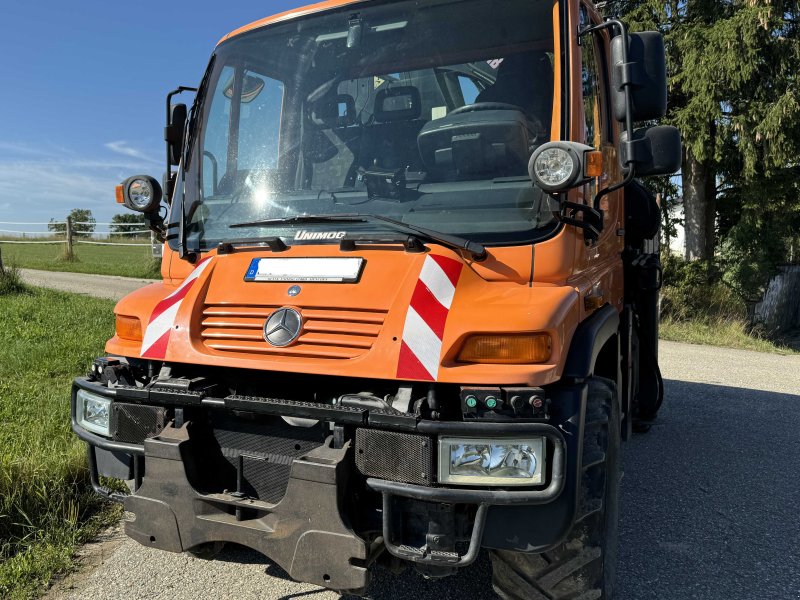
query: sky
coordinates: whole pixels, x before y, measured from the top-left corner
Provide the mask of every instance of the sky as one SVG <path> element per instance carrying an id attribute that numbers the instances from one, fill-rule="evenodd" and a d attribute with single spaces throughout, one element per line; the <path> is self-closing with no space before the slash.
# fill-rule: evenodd
<path id="1" fill-rule="evenodd" d="M 89 208 L 98 222 L 107 222 L 113 214 L 122 212 L 114 200 L 114 186 L 132 174 L 150 174 L 160 181 L 165 168 L 163 133 L 166 94 L 179 85 L 197 86 L 216 43 L 227 33 L 257 19 L 308 3 L 301 0 L 241 0 L 234 2 L 192 0 L 120 2 L 116 0 L 82 0 L 78 3 L 47 0 L 40 2 L 6 2 L 2 12 L 3 33 L 0 37 L 0 221 L 45 222 L 52 218 L 62 220 L 72 208 Z M 26 226 L 27 231 L 46 228 Z"/>

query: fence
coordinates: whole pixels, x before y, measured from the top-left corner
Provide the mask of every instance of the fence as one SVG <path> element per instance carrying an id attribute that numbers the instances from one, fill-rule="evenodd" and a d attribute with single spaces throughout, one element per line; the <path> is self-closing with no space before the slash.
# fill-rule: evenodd
<path id="1" fill-rule="evenodd" d="M 73 221 L 68 216 L 65 221 L 58 222 L 52 221 L 46 223 L 36 222 L 20 222 L 0 221 L 0 242 L 4 244 L 65 244 L 66 254 L 72 254 L 75 244 L 82 244 L 100 246 L 119 246 L 140 247 L 145 246 L 148 242 L 137 242 L 111 241 L 113 236 L 131 236 L 149 234 L 149 242 L 154 257 L 161 257 L 161 245 L 156 241 L 154 233 L 148 229 L 142 229 L 142 223 L 105 223 Z M 87 226 L 115 227 L 116 231 L 85 231 Z M 19 230 L 19 227 L 48 226 L 48 231 Z M 6 229 L 2 226 L 14 226 L 18 229 Z M 139 229 L 120 229 L 133 227 Z M 103 235 L 107 241 L 103 242 Z"/>

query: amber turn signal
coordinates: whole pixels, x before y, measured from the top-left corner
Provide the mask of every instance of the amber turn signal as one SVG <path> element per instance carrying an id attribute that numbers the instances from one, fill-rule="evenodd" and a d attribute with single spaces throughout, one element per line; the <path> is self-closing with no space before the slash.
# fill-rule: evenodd
<path id="1" fill-rule="evenodd" d="M 143 338 L 140 318 L 135 317 L 116 315 L 116 335 L 120 338 L 133 341 L 142 341 Z"/>
<path id="2" fill-rule="evenodd" d="M 598 151 L 589 151 L 584 154 L 585 162 L 584 173 L 586 177 L 596 178 L 602 176 L 603 159 L 602 152 Z"/>
<path id="3" fill-rule="evenodd" d="M 468 338 L 460 352 L 457 360 L 461 362 L 498 364 L 522 364 L 546 362 L 551 357 L 552 341 L 550 335 L 545 333 L 513 335 L 474 335 Z"/>
<path id="4" fill-rule="evenodd" d="M 122 185 L 117 185 L 115 189 L 116 202 L 122 204 L 124 203 L 124 190 Z"/>

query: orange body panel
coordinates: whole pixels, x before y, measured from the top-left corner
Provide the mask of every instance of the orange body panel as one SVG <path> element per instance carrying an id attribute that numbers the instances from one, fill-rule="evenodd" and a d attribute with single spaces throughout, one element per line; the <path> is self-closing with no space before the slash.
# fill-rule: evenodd
<path id="1" fill-rule="evenodd" d="M 405 317 L 426 255 L 394 250 L 368 250 L 356 253 L 341 252 L 337 245 L 293 246 L 280 257 L 360 256 L 366 263 L 359 283 L 300 283 L 302 291 L 295 298 L 288 295 L 289 282 L 244 282 L 244 275 L 252 259 L 272 256 L 269 251 L 251 249 L 211 258 L 212 262 L 184 299 L 175 318 L 166 356 L 166 361 L 215 366 L 391 379 L 396 378 Z M 503 278 L 489 268 L 497 259 L 488 259 L 478 270 L 467 265 L 461 272 L 443 338 L 442 361 L 437 380 L 441 382 L 484 384 L 503 382 L 509 384 L 543 384 L 557 380 L 570 338 L 579 320 L 578 294 L 571 286 L 536 283 Z M 465 338 L 472 333 L 532 332 L 547 331 L 553 338 L 553 351 L 548 363 L 535 365 L 484 365 L 460 363 L 455 358 Z M 271 312 L 282 306 L 297 308 L 304 317 L 304 332 L 296 344 L 286 348 L 272 348 L 262 338 L 262 327 Z M 156 304 L 176 288 L 165 283 L 155 283 L 128 296 L 116 306 L 116 314 L 139 317 L 146 326 Z M 106 346 L 108 353 L 126 356 L 141 356 L 141 343 L 114 337 Z M 435 254 L 459 259 L 455 253 L 433 245 Z M 530 259 L 530 246 L 515 249 Z M 487 281 L 479 271 L 492 274 L 493 281 Z"/>

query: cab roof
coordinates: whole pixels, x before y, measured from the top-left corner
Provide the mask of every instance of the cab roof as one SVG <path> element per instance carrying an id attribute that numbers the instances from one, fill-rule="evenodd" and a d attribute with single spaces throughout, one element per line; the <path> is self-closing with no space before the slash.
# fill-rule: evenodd
<path id="1" fill-rule="evenodd" d="M 352 4 L 362 3 L 368 0 L 326 0 L 321 2 L 295 8 L 254 22 L 244 26 L 230 33 L 221 39 L 219 44 L 231 38 L 246 32 L 263 27 L 267 25 L 292 19 L 311 14 Z"/>

